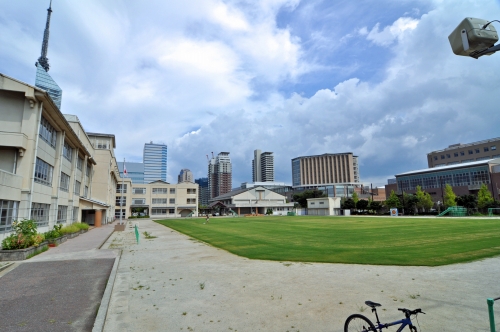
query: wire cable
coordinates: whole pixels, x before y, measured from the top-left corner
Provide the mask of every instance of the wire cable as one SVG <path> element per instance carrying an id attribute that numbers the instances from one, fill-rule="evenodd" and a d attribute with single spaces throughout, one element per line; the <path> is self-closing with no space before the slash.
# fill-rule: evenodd
<path id="1" fill-rule="evenodd" d="M 483 29 L 484 29 L 490 24 L 493 22 L 497 22 L 500 23 L 500 21 L 498 20 L 495 20 L 491 21 L 485 24 L 482 28 Z"/>

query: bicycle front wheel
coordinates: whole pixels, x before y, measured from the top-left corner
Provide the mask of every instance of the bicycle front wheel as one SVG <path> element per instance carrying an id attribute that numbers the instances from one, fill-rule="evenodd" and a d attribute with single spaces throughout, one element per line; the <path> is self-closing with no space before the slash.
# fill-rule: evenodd
<path id="1" fill-rule="evenodd" d="M 371 331 L 376 332 L 376 329 L 373 323 L 366 317 L 360 314 L 354 314 L 350 316 L 349 316 L 346 321 L 344 327 L 344 332 L 366 332 Z"/>

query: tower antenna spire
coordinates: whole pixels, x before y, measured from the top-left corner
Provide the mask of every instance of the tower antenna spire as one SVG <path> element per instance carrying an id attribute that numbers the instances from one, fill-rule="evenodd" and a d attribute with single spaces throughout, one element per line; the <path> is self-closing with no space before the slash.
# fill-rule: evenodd
<path id="1" fill-rule="evenodd" d="M 46 26 L 44 32 L 44 36 L 42 46 L 41 55 L 38 60 L 38 63 L 48 72 L 50 67 L 49 62 L 47 56 L 48 48 L 49 36 L 50 20 L 52 11 L 51 6 L 52 0 L 50 0 L 50 4 L 48 9 L 47 10 L 47 17 Z"/>

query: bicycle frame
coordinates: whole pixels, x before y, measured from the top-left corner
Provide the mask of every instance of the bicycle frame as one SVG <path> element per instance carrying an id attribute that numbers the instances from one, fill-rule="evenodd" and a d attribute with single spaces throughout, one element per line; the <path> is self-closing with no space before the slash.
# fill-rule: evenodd
<path id="1" fill-rule="evenodd" d="M 389 323 L 381 324 L 378 320 L 377 323 L 376 330 L 382 331 L 383 328 L 388 328 L 388 327 L 401 324 L 402 325 L 398 328 L 397 332 L 401 332 L 406 326 L 413 326 L 410 318 L 404 318 L 404 319 L 397 321 L 396 321 Z"/>

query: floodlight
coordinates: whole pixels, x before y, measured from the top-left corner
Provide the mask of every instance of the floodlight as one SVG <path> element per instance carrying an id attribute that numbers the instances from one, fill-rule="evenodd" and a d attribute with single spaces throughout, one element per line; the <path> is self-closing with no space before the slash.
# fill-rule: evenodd
<path id="1" fill-rule="evenodd" d="M 497 31 L 490 21 L 482 19 L 468 17 L 463 20 L 454 30 L 449 36 L 449 41 L 453 51 L 456 55 L 469 56 L 477 59 L 479 57 L 483 55 L 491 55 L 500 49 L 499 45 L 495 46 L 493 45 L 499 40 Z"/>

